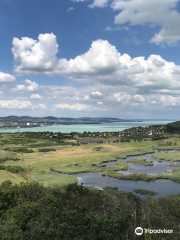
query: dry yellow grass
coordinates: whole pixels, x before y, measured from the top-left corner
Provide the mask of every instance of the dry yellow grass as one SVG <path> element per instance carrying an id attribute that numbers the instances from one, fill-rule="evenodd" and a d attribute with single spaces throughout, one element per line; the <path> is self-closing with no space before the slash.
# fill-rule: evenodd
<path id="1" fill-rule="evenodd" d="M 91 145 L 75 147 L 66 147 L 64 148 L 60 147 L 56 147 L 56 152 L 52 152 L 42 153 L 38 152 L 38 149 L 33 148 L 34 153 L 15 153 L 17 154 L 13 157 L 16 157 L 24 160 L 22 162 L 22 160 L 14 162 L 15 161 L 6 161 L 5 165 L 17 165 L 26 166 L 26 168 L 29 164 L 31 167 L 53 167 L 58 165 L 61 166 L 65 166 L 69 164 L 71 164 L 75 162 L 81 162 L 88 161 L 95 158 L 108 157 L 109 157 L 122 151 L 124 151 L 136 149 L 135 147 L 125 147 L 121 145 L 117 146 L 116 146 L 109 144 L 101 144 L 102 150 L 97 152 L 93 149 L 98 146 L 96 145 Z M 0 154 L 5 154 L 5 151 L 0 150 Z"/>

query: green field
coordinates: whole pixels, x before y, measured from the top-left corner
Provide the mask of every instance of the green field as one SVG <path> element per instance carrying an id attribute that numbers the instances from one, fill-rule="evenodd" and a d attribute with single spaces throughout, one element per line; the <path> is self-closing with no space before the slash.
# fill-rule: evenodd
<path id="1" fill-rule="evenodd" d="M 152 154 L 153 157 L 161 160 L 174 161 L 172 162 L 176 161 L 180 161 L 180 152 L 168 152 L 164 153 L 158 153 Z"/>
<path id="2" fill-rule="evenodd" d="M 128 169 L 128 165 L 121 161 L 116 162 L 116 167 L 106 167 L 104 163 L 111 161 L 115 161 L 118 159 L 124 159 L 128 156 L 136 156 L 148 153 L 154 153 L 154 148 L 162 147 L 158 145 L 166 144 L 166 140 L 156 141 L 148 141 L 136 142 L 132 141 L 128 143 L 112 143 L 116 138 L 111 138 L 111 143 L 108 142 L 103 144 L 81 144 L 80 146 L 76 146 L 78 140 L 76 135 L 74 135 L 73 146 L 71 145 L 73 140 L 64 140 L 66 144 L 65 146 L 63 141 L 50 138 L 46 136 L 46 133 L 13 133 L 0 134 L 0 159 L 13 159 L 11 160 L 7 160 L 1 164 L 3 165 L 20 166 L 26 170 L 19 173 L 19 177 L 23 180 L 32 181 L 37 181 L 47 186 L 51 186 L 54 184 L 58 184 L 59 186 L 63 186 L 69 183 L 75 184 L 77 181 L 75 177 L 66 175 L 62 175 L 50 174 L 50 169 L 54 170 L 58 172 L 67 174 L 89 172 L 105 172 L 104 175 L 126 179 L 136 180 L 138 179 L 151 181 L 160 178 L 170 178 L 174 179 L 178 182 L 180 182 L 179 174 L 174 172 L 171 174 L 164 174 L 156 176 L 135 175 L 131 176 L 124 176 L 116 172 L 118 170 L 124 170 Z M 175 153 L 153 154 L 154 157 L 171 161 L 176 161 L 180 159 L 180 152 Z M 179 136 L 173 137 L 173 141 L 176 142 L 176 145 L 166 146 L 162 146 L 165 149 L 176 149 L 180 147 Z M 132 160 L 134 163 L 148 165 L 152 165 L 152 161 L 146 161 L 137 157 Z M 1 181 L 6 180 L 5 174 L 1 176 Z M 88 138 L 88 142 L 92 139 Z"/>
<path id="3" fill-rule="evenodd" d="M 10 180 L 14 183 L 19 184 L 21 182 L 20 178 L 19 178 L 14 174 L 12 174 L 4 170 L 0 170 L 0 184 L 4 181 Z"/>

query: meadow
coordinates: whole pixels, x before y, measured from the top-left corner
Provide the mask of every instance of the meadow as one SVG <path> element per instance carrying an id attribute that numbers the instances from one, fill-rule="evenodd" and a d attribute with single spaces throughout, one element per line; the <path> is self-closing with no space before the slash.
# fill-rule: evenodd
<path id="1" fill-rule="evenodd" d="M 4 181 L 11 180 L 13 183 L 18 184 L 23 181 L 22 179 L 15 175 L 11 173 L 6 171 L 7 170 L 0 170 L 0 184 Z"/>
<path id="2" fill-rule="evenodd" d="M 180 182 L 180 172 L 173 171 L 171 174 L 167 173 L 155 176 L 135 175 L 124 176 L 116 171 L 121 170 L 128 170 L 128 165 L 121 161 L 116 162 L 116 167 L 106 167 L 105 163 L 111 161 L 115 161 L 118 159 L 124 159 L 128 156 L 136 156 L 148 153 L 154 153 L 154 149 L 159 147 L 160 141 L 148 141 L 136 142 L 132 141 L 127 143 L 113 143 L 114 139 L 109 139 L 112 141 L 102 144 L 77 144 L 79 140 L 76 135 L 63 141 L 58 139 L 53 139 L 46 135 L 46 133 L 41 132 L 29 133 L 6 133 L 0 134 L 0 158 L 7 160 L 1 164 L 4 166 L 19 166 L 25 169 L 24 172 L 14 173 L 14 176 L 17 176 L 24 181 L 37 181 L 45 186 L 52 186 L 53 184 L 63 186 L 70 183 L 75 184 L 78 180 L 73 176 L 67 175 L 51 174 L 50 171 L 51 170 L 61 173 L 68 174 L 88 172 L 106 172 L 102 174 L 110 176 L 125 179 L 138 180 L 136 179 L 152 181 L 161 178 L 168 178 L 174 181 Z M 153 156 L 160 159 L 165 156 L 176 156 L 177 160 L 179 152 L 175 153 L 170 153 L 161 155 L 161 153 L 153 154 Z M 140 164 L 149 165 L 154 164 L 150 161 L 146 161 L 143 159 L 135 158 L 133 161 Z M 176 141 L 176 144 L 171 146 L 171 149 L 177 149 L 180 145 L 179 137 L 174 137 L 172 141 Z M 6 175 L 1 174 L 2 181 L 8 179 Z M 165 139 L 160 142 L 166 144 Z M 16 161 L 12 159 L 20 159 Z M 99 141 L 98 137 L 96 140 Z"/>

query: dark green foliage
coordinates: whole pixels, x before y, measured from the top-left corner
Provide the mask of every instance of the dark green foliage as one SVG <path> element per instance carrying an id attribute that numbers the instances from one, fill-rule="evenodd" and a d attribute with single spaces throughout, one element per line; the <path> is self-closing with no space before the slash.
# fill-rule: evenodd
<path id="1" fill-rule="evenodd" d="M 9 165 L 5 167 L 5 170 L 12 173 L 16 173 L 20 172 L 24 170 L 25 169 L 19 166 L 13 166 Z"/>
<path id="2" fill-rule="evenodd" d="M 115 188 L 106 187 L 103 191 L 95 190 L 90 190 L 86 187 L 75 185 L 69 185 L 63 189 L 56 187 L 50 188 L 46 188 L 36 183 L 32 183 L 16 185 L 12 185 L 11 181 L 6 181 L 0 185 L 0 231 L 2 240 L 60 240 L 115 240 L 127 240 L 136 239 L 134 236 L 134 230 L 138 225 L 143 228 L 160 229 L 170 229 L 174 230 L 173 239 L 178 240 L 180 227 L 180 207 L 180 195 L 164 197 L 159 199 L 151 197 L 147 197 L 143 199 L 137 197 L 131 193 L 115 191 Z M 172 234 L 155 234 L 152 239 L 163 239 L 172 240 Z M 150 239 L 143 236 L 138 236 L 138 239 Z"/>
<path id="3" fill-rule="evenodd" d="M 4 158 L 0 158 L 0 163 L 4 163 L 6 161 L 19 161 L 20 159 L 19 158 L 5 157 Z"/>
<path id="4" fill-rule="evenodd" d="M 152 196 L 158 193 L 155 192 L 150 190 L 137 189 L 132 190 L 137 193 L 148 195 L 152 195 Z"/>
<path id="5" fill-rule="evenodd" d="M 4 165 L 0 165 L 0 170 L 5 170 L 5 166 Z"/>
<path id="6" fill-rule="evenodd" d="M 63 191 L 58 188 L 45 188 L 35 183 L 27 184 L 28 185 L 23 184 L 13 187 L 10 181 L 6 181 L 0 187 L 0 203 L 1 209 L 0 229 L 3 233 L 4 239 L 25 239 L 41 240 L 51 239 L 55 240 L 62 239 L 72 239 L 76 240 L 85 239 L 89 240 L 96 239 L 104 240 L 105 239 L 110 240 L 112 239 L 117 240 L 124 239 L 123 236 L 128 228 L 132 217 L 129 211 L 122 211 L 120 207 L 116 204 L 114 206 L 113 202 L 100 191 L 91 191 L 82 186 L 74 185 L 67 186 Z"/>
<path id="7" fill-rule="evenodd" d="M 19 149 L 14 149 L 13 152 L 22 153 L 31 153 L 35 152 L 31 149 L 23 148 L 17 148 Z"/>
<path id="8" fill-rule="evenodd" d="M 23 168 L 19 166 L 15 166 L 7 165 L 9 166 L 0 165 L 0 170 L 5 170 L 12 173 L 17 173 L 25 170 L 23 169 L 25 168 Z"/>
<path id="9" fill-rule="evenodd" d="M 179 133 L 180 133 L 180 121 L 176 121 L 178 122 L 168 123 L 166 126 L 167 132 L 172 133 L 176 132 Z"/>
<path id="10" fill-rule="evenodd" d="M 43 149 L 38 149 L 39 152 L 45 152 L 56 151 L 56 149 L 52 148 L 45 148 Z"/>

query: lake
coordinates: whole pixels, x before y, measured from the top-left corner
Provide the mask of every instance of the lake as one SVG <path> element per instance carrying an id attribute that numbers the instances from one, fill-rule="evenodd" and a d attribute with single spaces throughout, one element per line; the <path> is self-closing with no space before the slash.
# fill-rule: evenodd
<path id="1" fill-rule="evenodd" d="M 111 123 L 93 124 L 81 124 L 61 125 L 49 126 L 43 127 L 25 128 L 5 129 L 0 129 L 0 132 L 4 133 L 27 132 L 25 131 L 36 132 L 48 131 L 51 132 L 60 132 L 65 133 L 74 132 L 78 132 L 78 133 L 86 131 L 95 132 L 111 132 L 115 131 L 115 132 L 134 127 L 138 127 L 140 126 L 145 127 L 151 125 L 164 125 L 171 122 L 178 121 L 176 120 L 168 120 L 164 121 L 164 120 L 159 121 L 161 120 L 156 121 L 154 120 L 152 121 L 132 122 L 115 122 Z"/>
<path id="2" fill-rule="evenodd" d="M 78 179 L 78 184 L 84 183 L 82 184 L 89 186 L 93 186 L 97 188 L 102 190 L 102 188 L 107 186 L 112 187 L 118 187 L 118 191 L 123 191 L 132 192 L 136 195 L 142 197 L 146 197 L 140 194 L 133 191 L 135 189 L 142 189 L 151 190 L 158 193 L 154 197 L 158 198 L 169 195 L 180 194 L 180 184 L 167 179 L 160 179 L 153 182 L 139 181 L 125 180 L 111 177 L 107 176 L 103 177 L 101 172 L 92 172 L 88 173 L 70 174 Z M 138 164 L 127 163 L 129 167 L 129 169 L 125 171 L 117 171 L 125 175 L 127 175 L 135 173 L 139 174 L 144 173 L 151 175 L 155 175 L 164 172 L 165 170 L 170 171 L 174 169 L 179 169 L 180 167 L 175 167 L 169 166 L 170 161 L 161 160 L 163 161 L 158 163 L 158 159 L 151 157 L 150 154 L 138 155 L 148 160 L 153 161 L 153 166 L 146 166 Z M 124 159 L 119 159 L 116 161 L 122 161 L 126 163 L 127 160 L 130 160 L 138 156 L 131 156 Z M 108 162 L 105 166 L 116 166 L 116 162 Z M 176 163 L 180 163 L 180 161 L 176 161 Z M 158 151 L 161 152 L 166 152 L 164 151 Z M 157 151 L 155 149 L 155 154 Z M 168 152 L 175 151 L 173 150 Z M 54 173 L 56 172 L 51 172 Z M 58 174 L 60 173 L 55 173 Z"/>

